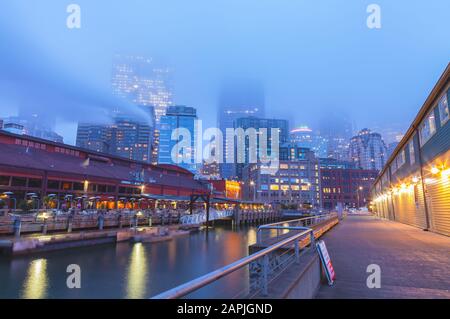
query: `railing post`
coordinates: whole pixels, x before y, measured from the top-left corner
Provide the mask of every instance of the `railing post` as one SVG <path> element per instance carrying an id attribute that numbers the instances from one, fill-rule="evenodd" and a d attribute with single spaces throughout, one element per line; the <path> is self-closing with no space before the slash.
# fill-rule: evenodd
<path id="1" fill-rule="evenodd" d="M 67 232 L 70 233 L 72 232 L 73 223 L 72 225 L 73 216 L 71 214 L 68 216 L 67 223 Z"/>
<path id="2" fill-rule="evenodd" d="M 267 254 L 263 257 L 262 271 L 261 275 L 262 275 L 261 281 L 262 295 L 267 296 L 268 294 L 268 284 L 269 258 Z"/>
<path id="3" fill-rule="evenodd" d="M 262 237 L 261 233 L 261 229 L 258 229 L 257 232 L 257 243 L 260 244 L 262 243 L 261 239 L 262 241 L 261 235 Z"/>
<path id="4" fill-rule="evenodd" d="M 314 232 L 315 231 L 311 230 L 310 235 L 310 246 L 311 250 L 314 250 L 315 248 L 315 239 Z"/>
<path id="5" fill-rule="evenodd" d="M 104 218 L 103 214 L 100 214 L 98 217 L 98 228 L 99 230 L 103 230 L 104 224 Z"/>
<path id="6" fill-rule="evenodd" d="M 44 218 L 44 222 L 42 228 L 42 234 L 45 234 L 43 235 L 47 234 L 48 225 L 47 224 L 47 218 Z"/>
<path id="7" fill-rule="evenodd" d="M 294 244 L 295 250 L 295 258 L 297 263 L 299 263 L 299 255 L 300 257 L 299 250 L 299 239 L 296 239 Z"/>
<path id="8" fill-rule="evenodd" d="M 13 229 L 15 237 L 18 238 L 20 237 L 21 231 L 21 221 L 20 217 L 16 216 L 14 219 L 13 225 Z"/>

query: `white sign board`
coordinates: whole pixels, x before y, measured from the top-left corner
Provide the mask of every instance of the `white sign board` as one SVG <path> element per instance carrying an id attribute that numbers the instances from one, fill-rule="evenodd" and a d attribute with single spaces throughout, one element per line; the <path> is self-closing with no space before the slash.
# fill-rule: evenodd
<path id="1" fill-rule="evenodd" d="M 320 240 L 316 245 L 322 264 L 324 267 L 327 278 L 329 285 L 333 285 L 335 278 L 335 274 L 333 266 L 324 241 Z"/>

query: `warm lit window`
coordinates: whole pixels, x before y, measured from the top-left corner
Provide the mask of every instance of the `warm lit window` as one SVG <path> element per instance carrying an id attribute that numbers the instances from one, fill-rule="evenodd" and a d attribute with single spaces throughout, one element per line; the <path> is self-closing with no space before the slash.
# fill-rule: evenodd
<path id="1" fill-rule="evenodd" d="M 436 131 L 435 117 L 434 108 L 425 118 L 420 126 L 420 138 L 421 146 L 422 146 L 434 135 Z"/>
<path id="2" fill-rule="evenodd" d="M 448 102 L 447 93 L 445 93 L 438 103 L 439 107 L 439 113 L 441 125 L 442 127 L 449 119 L 449 109 Z"/>
<path id="3" fill-rule="evenodd" d="M 270 190 L 279 190 L 279 185 L 273 184 L 270 185 Z"/>

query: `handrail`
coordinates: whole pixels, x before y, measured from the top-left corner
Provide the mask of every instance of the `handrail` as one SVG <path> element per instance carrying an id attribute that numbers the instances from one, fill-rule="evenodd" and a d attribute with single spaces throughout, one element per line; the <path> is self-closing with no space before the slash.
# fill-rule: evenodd
<path id="1" fill-rule="evenodd" d="M 299 223 L 306 220 L 315 219 L 319 219 L 323 217 L 332 218 L 337 216 L 337 213 L 333 212 L 333 213 L 317 215 L 313 216 L 303 217 L 298 219 L 290 220 L 283 221 L 259 226 L 257 232 L 257 242 L 261 244 L 262 238 L 262 230 L 269 230 L 274 229 L 281 230 L 279 229 L 296 230 L 294 229 L 293 229 L 289 226 L 278 226 L 281 225 L 296 223 Z M 277 236 L 278 238 L 278 234 L 277 232 Z"/>
<path id="2" fill-rule="evenodd" d="M 295 241 L 299 238 L 307 234 L 311 234 L 314 231 L 310 228 L 304 227 L 305 231 L 301 232 L 257 252 L 228 265 L 211 272 L 172 289 L 152 297 L 152 299 L 174 299 L 182 297 L 207 285 L 233 272 L 238 270 L 256 260 L 282 247 Z"/>
<path id="3" fill-rule="evenodd" d="M 263 229 L 268 227 L 271 226 L 289 223 L 297 222 L 305 220 L 323 217 L 330 217 L 335 215 L 336 213 L 334 212 L 330 214 L 325 214 L 309 216 L 291 220 L 287 220 L 279 222 L 272 223 L 270 224 L 266 224 L 259 227 L 258 229 Z"/>

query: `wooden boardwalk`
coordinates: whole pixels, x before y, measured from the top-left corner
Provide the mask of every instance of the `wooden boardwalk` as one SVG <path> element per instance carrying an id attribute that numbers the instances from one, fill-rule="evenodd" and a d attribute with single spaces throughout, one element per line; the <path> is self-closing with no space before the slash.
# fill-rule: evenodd
<path id="1" fill-rule="evenodd" d="M 323 238 L 325 241 L 335 269 L 337 279 L 333 287 L 322 285 L 316 298 L 450 298 L 450 237 L 428 232 L 406 225 L 391 221 L 380 220 L 373 217 L 354 216 L 348 218 L 328 232 Z M 378 264 L 381 268 L 381 288 L 367 288 L 366 281 L 369 274 L 366 270 L 369 264 Z"/>

